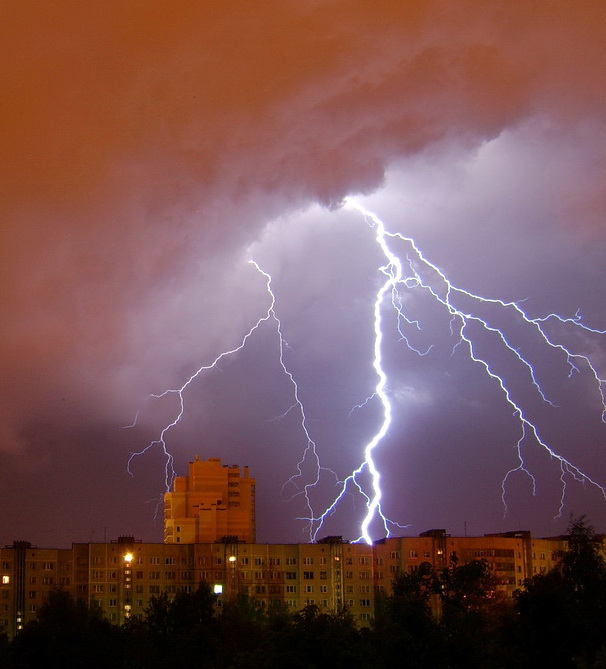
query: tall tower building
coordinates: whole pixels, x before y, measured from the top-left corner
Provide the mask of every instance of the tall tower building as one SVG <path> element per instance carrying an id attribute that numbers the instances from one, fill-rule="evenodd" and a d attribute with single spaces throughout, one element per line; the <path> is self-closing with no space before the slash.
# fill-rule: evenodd
<path id="1" fill-rule="evenodd" d="M 257 481 L 249 476 L 249 468 L 245 466 L 242 474 L 239 465 L 222 465 L 220 458 L 211 458 L 205 461 L 201 460 L 196 456 L 195 460 L 189 463 L 189 476 L 175 478 L 172 492 L 165 493 L 164 498 L 165 513 L 164 543 L 213 543 L 224 537 L 236 537 L 239 541 L 247 543 L 256 543 L 255 489 Z"/>

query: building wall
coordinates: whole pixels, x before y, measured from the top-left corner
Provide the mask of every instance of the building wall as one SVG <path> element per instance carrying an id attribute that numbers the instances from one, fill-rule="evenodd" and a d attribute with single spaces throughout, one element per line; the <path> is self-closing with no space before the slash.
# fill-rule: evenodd
<path id="1" fill-rule="evenodd" d="M 254 543 L 256 539 L 255 479 L 250 477 L 248 467 L 244 467 L 242 473 L 238 466 L 222 465 L 220 458 L 212 458 L 204 462 L 197 459 L 193 462 L 189 462 L 189 476 L 175 478 L 172 492 L 166 493 L 164 498 L 165 508 L 165 543 L 208 543 L 217 541 L 226 536 L 236 536 L 241 542 Z"/>
<path id="2" fill-rule="evenodd" d="M 39 549 L 21 541 L 0 549 L 0 627 L 12 635 L 28 621 L 35 619 L 37 611 L 53 588 L 60 587 L 91 604 L 97 602 L 112 623 L 120 624 L 129 616 L 142 616 L 152 597 L 164 593 L 172 595 L 181 589 L 193 592 L 201 581 L 208 582 L 218 595 L 218 606 L 239 593 L 245 593 L 266 604 L 285 603 L 293 613 L 312 603 L 327 611 L 337 611 L 346 606 L 359 625 L 369 624 L 378 592 L 390 594 L 394 578 L 401 572 L 414 572 L 425 561 L 439 569 L 447 566 L 454 558 L 461 563 L 483 558 L 491 564 L 499 581 L 498 588 L 509 595 L 533 574 L 546 572 L 554 565 L 553 552 L 567 546 L 561 538 L 535 539 L 527 532 L 477 537 L 451 537 L 442 530 L 434 530 L 417 537 L 391 537 L 377 542 L 372 546 L 342 542 L 337 536 L 315 544 L 201 543 L 139 543 L 132 537 L 123 537 L 112 543 L 76 543 L 69 549 Z"/>

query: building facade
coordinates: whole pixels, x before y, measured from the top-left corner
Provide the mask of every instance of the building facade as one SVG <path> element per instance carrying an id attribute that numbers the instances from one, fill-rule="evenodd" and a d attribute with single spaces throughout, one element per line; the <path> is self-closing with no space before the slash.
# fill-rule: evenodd
<path id="1" fill-rule="evenodd" d="M 254 543 L 256 539 L 256 513 L 255 502 L 256 480 L 250 476 L 248 467 L 244 467 L 242 472 L 237 465 L 222 465 L 220 458 L 211 458 L 205 462 L 197 458 L 189 464 L 189 475 L 175 478 L 172 492 L 165 493 L 164 500 L 165 513 L 164 528 L 164 543 L 212 543 L 228 536 L 235 537 L 241 542 Z"/>
<path id="2" fill-rule="evenodd" d="M 142 543 L 129 536 L 107 543 L 74 543 L 71 549 L 40 549 L 22 540 L 0 549 L 0 628 L 12 636 L 27 622 L 36 618 L 36 613 L 53 588 L 59 587 L 90 604 L 98 604 L 112 623 L 119 624 L 131 616 L 142 616 L 152 597 L 165 593 L 172 596 L 179 590 L 194 591 L 201 581 L 206 581 L 217 595 L 217 606 L 242 592 L 267 605 L 280 602 L 294 612 L 312 603 L 326 611 L 338 611 L 346 607 L 359 625 L 367 625 L 374 613 L 375 602 L 379 593 L 391 594 L 393 580 L 401 572 L 415 572 L 424 561 L 439 569 L 456 562 L 463 563 L 486 558 L 498 580 L 498 589 L 511 596 L 516 588 L 522 587 L 525 579 L 554 567 L 554 552 L 566 547 L 564 538 L 534 539 L 527 531 L 476 537 L 452 537 L 443 530 L 432 530 L 417 537 L 392 537 L 380 540 L 371 545 L 345 542 L 339 537 L 329 537 L 315 544 L 261 544 L 224 541 L 201 543 Z"/>

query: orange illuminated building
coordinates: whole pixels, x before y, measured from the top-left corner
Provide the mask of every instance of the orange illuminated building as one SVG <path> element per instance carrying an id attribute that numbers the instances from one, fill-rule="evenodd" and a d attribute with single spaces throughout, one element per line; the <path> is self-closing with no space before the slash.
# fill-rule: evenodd
<path id="1" fill-rule="evenodd" d="M 197 458 L 189 464 L 189 475 L 175 478 L 172 492 L 166 493 L 164 499 L 165 512 L 164 533 L 164 543 L 212 543 L 226 537 L 237 538 L 238 542 L 254 543 L 256 538 L 255 492 L 256 480 L 250 477 L 248 466 L 243 467 L 243 473 L 237 465 L 222 465 L 220 458 L 211 458 L 205 461 Z"/>

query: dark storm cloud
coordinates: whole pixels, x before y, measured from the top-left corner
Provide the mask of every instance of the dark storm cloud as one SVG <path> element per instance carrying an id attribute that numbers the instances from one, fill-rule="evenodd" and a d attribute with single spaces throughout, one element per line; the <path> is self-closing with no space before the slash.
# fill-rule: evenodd
<path id="1" fill-rule="evenodd" d="M 3 494 L 14 510 L 3 531 L 36 536 L 36 505 L 51 506 L 70 478 L 96 479 L 95 472 L 122 468 L 127 452 L 154 435 L 154 420 L 145 412 L 137 432 L 119 432 L 148 393 L 181 383 L 196 366 L 236 343 L 268 304 L 258 277 L 244 262 L 250 244 L 276 274 L 276 293 L 293 347 L 309 365 L 300 372 L 314 415 L 331 406 L 332 427 L 317 426 L 325 441 L 349 452 L 365 421 L 354 417 L 338 438 L 335 425 L 351 404 L 362 400 L 370 374 L 350 364 L 369 341 L 362 316 L 376 276 L 376 249 L 365 255 L 365 232 L 351 232 L 343 250 L 343 226 L 324 214 L 291 221 L 287 215 L 315 202 L 336 206 L 350 192 L 373 192 L 393 167 L 389 193 L 415 192 L 384 212 L 395 226 L 409 226 L 459 281 L 516 299 L 553 300 L 557 308 L 581 310 L 604 327 L 600 296 L 574 287 L 603 280 L 605 10 L 602 2 L 569 3 L 389 2 L 376 7 L 365 2 L 261 2 L 121 2 L 4 3 L 0 11 L 3 89 L 0 182 L 2 232 L 2 406 L 0 410 Z M 301 446 L 296 426 L 285 421 L 258 430 L 253 445 L 244 443 L 252 422 L 224 432 L 239 404 L 237 388 L 246 372 L 227 363 L 224 376 L 234 373 L 233 386 L 217 387 L 212 410 L 205 394 L 178 450 L 185 462 L 196 449 L 210 456 L 218 439 L 225 459 L 270 467 L 268 452 Z M 397 396 L 428 411 L 459 370 L 410 370 L 398 380 Z M 287 397 L 290 389 L 272 373 L 270 333 L 267 350 L 258 354 L 261 369 L 251 369 L 254 391 L 267 400 L 256 412 L 264 417 L 282 413 L 275 396 Z M 146 499 L 157 492 L 161 478 L 139 460 L 136 480 L 113 478 L 117 498 Z M 284 454 L 262 486 L 278 489 L 297 457 Z M 407 499 L 411 512 L 397 509 L 404 519 L 430 520 Z M 86 510 L 82 523 L 110 523 Z M 313 272 L 296 258 L 314 258 Z M 50 481 L 39 475 L 51 469 L 56 472 Z M 543 254 L 534 251 L 545 238 Z"/>

